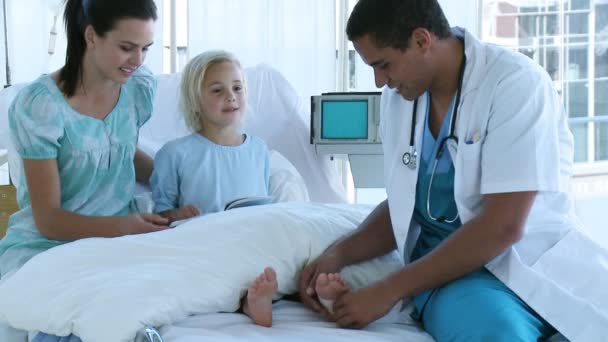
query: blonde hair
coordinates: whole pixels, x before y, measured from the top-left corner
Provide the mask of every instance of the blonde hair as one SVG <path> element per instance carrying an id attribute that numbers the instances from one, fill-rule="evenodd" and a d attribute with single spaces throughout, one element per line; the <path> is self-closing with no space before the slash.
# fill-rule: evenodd
<path id="1" fill-rule="evenodd" d="M 191 59 L 184 68 L 182 72 L 182 76 L 180 88 L 181 91 L 179 105 L 184 116 L 185 122 L 189 129 L 196 133 L 202 129 L 202 123 L 201 119 L 204 114 L 201 105 L 201 88 L 204 81 L 205 74 L 210 67 L 225 62 L 231 62 L 238 66 L 241 71 L 243 79 L 243 89 L 246 90 L 245 80 L 245 76 L 240 63 L 236 57 L 229 52 L 222 50 L 212 50 L 200 54 Z"/>

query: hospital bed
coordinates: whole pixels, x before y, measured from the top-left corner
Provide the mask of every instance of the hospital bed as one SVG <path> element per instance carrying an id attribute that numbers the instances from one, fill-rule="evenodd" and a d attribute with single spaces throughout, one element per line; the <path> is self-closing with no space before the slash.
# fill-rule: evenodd
<path id="1" fill-rule="evenodd" d="M 287 81 L 277 71 L 266 65 L 260 65 L 246 70 L 249 109 L 246 118 L 246 131 L 264 138 L 270 148 L 277 151 L 288 160 L 275 161 L 273 169 L 280 163 L 288 164 L 287 168 L 294 174 L 290 179 L 304 181 L 306 186 L 284 185 L 282 190 L 290 192 L 286 199 L 300 199 L 309 196 L 310 200 L 320 202 L 345 202 L 345 195 L 340 174 L 329 158 L 318 155 L 309 142 L 309 121 L 308 110 Z M 142 341 L 250 341 L 352 341 L 433 341 L 410 317 L 405 310 L 387 319 L 392 323 L 380 322 L 363 331 L 337 329 L 335 324 L 326 321 L 306 308 L 300 303 L 282 299 L 273 305 L 273 327 L 270 329 L 253 325 L 246 316 L 234 313 L 219 313 L 195 315 L 169 325 L 155 328 L 148 327 L 139 332 L 137 337 Z M 187 133 L 183 120 L 165 114 L 178 112 L 173 96 L 163 97 L 157 97 L 155 103 L 155 115 L 141 130 L 140 147 L 152 154 L 165 142 Z M 179 74 L 158 76 L 158 93 L 176 94 L 180 78 Z"/>
<path id="2" fill-rule="evenodd" d="M 335 324 L 328 322 L 306 308 L 300 303 L 288 300 L 281 300 L 273 305 L 273 327 L 269 329 L 255 325 L 244 315 L 233 313 L 214 313 L 199 315 L 194 315 L 171 324 L 147 330 L 158 334 L 156 341 L 170 342 L 209 341 L 310 341 L 314 340 L 343 342 L 360 341 L 410 341 L 414 342 L 433 341 L 432 337 L 410 318 L 411 305 L 404 308 L 395 308 L 386 316 L 362 330 L 338 329 Z M 277 71 L 266 65 L 260 65 L 246 70 L 250 106 L 246 126 L 248 131 L 264 138 L 272 149 L 276 149 L 292 163 L 304 180 L 312 201 L 325 202 L 344 202 L 344 192 L 341 188 L 341 176 L 337 174 L 327 155 L 318 153 L 314 146 L 310 145 L 310 132 L 309 111 L 287 81 Z M 159 115 L 155 115 L 149 124 L 142 128 L 142 143 L 152 145 L 151 141 L 155 139 L 165 140 L 164 133 L 171 130 L 160 129 L 171 123 L 161 123 L 164 113 L 175 111 L 175 103 L 165 102 L 157 103 L 155 109 Z M 179 75 L 166 75 L 159 78 L 159 91 L 175 92 Z M 550 339 L 551 342 L 561 342 L 568 340 L 558 334 Z M 176 131 L 184 132 L 183 124 L 174 122 Z"/>
<path id="3" fill-rule="evenodd" d="M 262 137 L 274 151 L 271 158 L 271 178 L 274 194 L 283 200 L 345 203 L 345 197 L 341 177 L 328 157 L 318 154 L 310 143 L 308 110 L 290 85 L 277 71 L 265 64 L 246 69 L 249 98 L 249 106 L 245 124 L 247 132 Z M 432 341 L 431 337 L 415 322 L 409 318 L 410 307 L 396 307 L 390 314 L 363 330 L 338 329 L 334 324 L 326 321 L 297 302 L 286 300 L 280 300 L 273 305 L 274 326 L 270 329 L 254 325 L 246 316 L 235 313 L 211 313 L 182 316 L 165 324 L 151 324 L 140 328 L 133 337 L 136 342 L 209 341 L 308 341 L 411 341 L 415 342 Z M 180 74 L 157 75 L 158 87 L 153 118 L 141 129 L 139 147 L 153 155 L 165 142 L 188 133 L 185 124 L 178 113 L 177 102 Z M 15 85 L 0 92 L 0 148 L 8 148 L 13 180 L 21 176 L 15 171 L 18 160 L 8 141 L 7 109 L 10 102 L 23 85 Z M 114 326 L 103 326 L 104 330 L 113 330 Z M 562 337 L 555 337 L 551 341 L 564 341 Z M 148 310 L 155 311 L 153 304 Z M 58 253 L 62 253 L 61 248 L 57 248 Z"/>
<path id="4" fill-rule="evenodd" d="M 263 138 L 274 152 L 271 157 L 271 185 L 275 194 L 284 200 L 299 201 L 310 200 L 315 202 L 338 203 L 347 207 L 341 176 L 328 156 L 318 155 L 310 144 L 308 109 L 280 73 L 265 64 L 245 69 L 248 89 L 249 106 L 245 121 L 246 131 Z M 134 338 L 136 342 L 207 341 L 299 341 L 321 340 L 342 341 L 432 341 L 431 337 L 409 318 L 409 309 L 396 308 L 386 317 L 364 330 L 352 330 L 340 329 L 304 307 L 301 303 L 281 299 L 274 306 L 274 326 L 270 329 L 253 325 L 246 316 L 234 313 L 211 313 L 187 316 L 167 324 L 141 327 Z M 177 98 L 180 74 L 157 75 L 158 85 L 153 117 L 141 130 L 139 147 L 152 155 L 167 141 L 189 133 L 178 111 Z M 8 138 L 7 110 L 11 100 L 23 86 L 19 84 L 0 92 L 0 145 L 9 148 L 9 161 L 13 183 L 21 175 L 16 172 L 18 160 Z M 42 255 L 36 260 L 43 260 L 46 256 Z M 112 326 L 102 328 L 112 330 Z"/>

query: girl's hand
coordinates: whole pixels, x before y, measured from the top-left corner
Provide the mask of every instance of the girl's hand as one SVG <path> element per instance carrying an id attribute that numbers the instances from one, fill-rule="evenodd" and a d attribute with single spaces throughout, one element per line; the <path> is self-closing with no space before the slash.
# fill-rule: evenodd
<path id="1" fill-rule="evenodd" d="M 178 209 L 174 217 L 173 216 L 171 221 L 173 221 L 182 220 L 200 215 L 200 211 L 195 206 L 191 205 L 187 205 Z"/>
<path id="2" fill-rule="evenodd" d="M 167 210 L 160 213 L 160 215 L 168 220 L 168 224 L 173 222 L 182 220 L 190 218 L 196 216 L 200 215 L 200 211 L 194 205 L 188 205 L 180 208 Z"/>
<path id="3" fill-rule="evenodd" d="M 134 214 L 127 217 L 126 227 L 124 235 L 139 234 L 153 232 L 164 230 L 169 228 L 169 220 L 158 215 L 154 214 Z"/>

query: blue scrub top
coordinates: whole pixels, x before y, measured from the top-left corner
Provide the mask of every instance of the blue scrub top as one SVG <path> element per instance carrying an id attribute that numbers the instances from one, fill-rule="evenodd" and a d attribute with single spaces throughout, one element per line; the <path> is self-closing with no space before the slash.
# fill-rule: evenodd
<path id="1" fill-rule="evenodd" d="M 431 132 L 428 121 L 431 98 L 429 93 L 427 110 L 425 118 L 423 138 L 416 193 L 415 206 L 413 218 L 421 227 L 421 232 L 411 256 L 412 261 L 424 256 L 433 249 L 461 225 L 460 218 L 451 223 L 434 221 L 427 214 L 428 189 L 437 151 L 443 138 L 449 135 L 449 128 L 453 112 L 454 98 L 445 116 L 438 136 L 435 138 Z M 454 168 L 452 160 L 446 146 L 437 166 L 433 180 L 430 195 L 430 210 L 433 217 L 443 216 L 449 220 L 456 216 L 457 208 L 454 196 Z M 422 312 L 424 305 L 434 290 L 430 289 L 414 297 L 414 303 L 418 312 Z"/>

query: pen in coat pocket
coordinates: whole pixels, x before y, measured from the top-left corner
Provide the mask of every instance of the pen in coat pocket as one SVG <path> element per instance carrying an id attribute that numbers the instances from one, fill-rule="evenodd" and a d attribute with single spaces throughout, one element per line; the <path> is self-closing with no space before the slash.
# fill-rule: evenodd
<path id="1" fill-rule="evenodd" d="M 480 137 L 479 131 L 477 130 L 475 130 L 472 135 L 469 139 L 464 142 L 467 144 L 473 144 L 479 141 Z"/>

